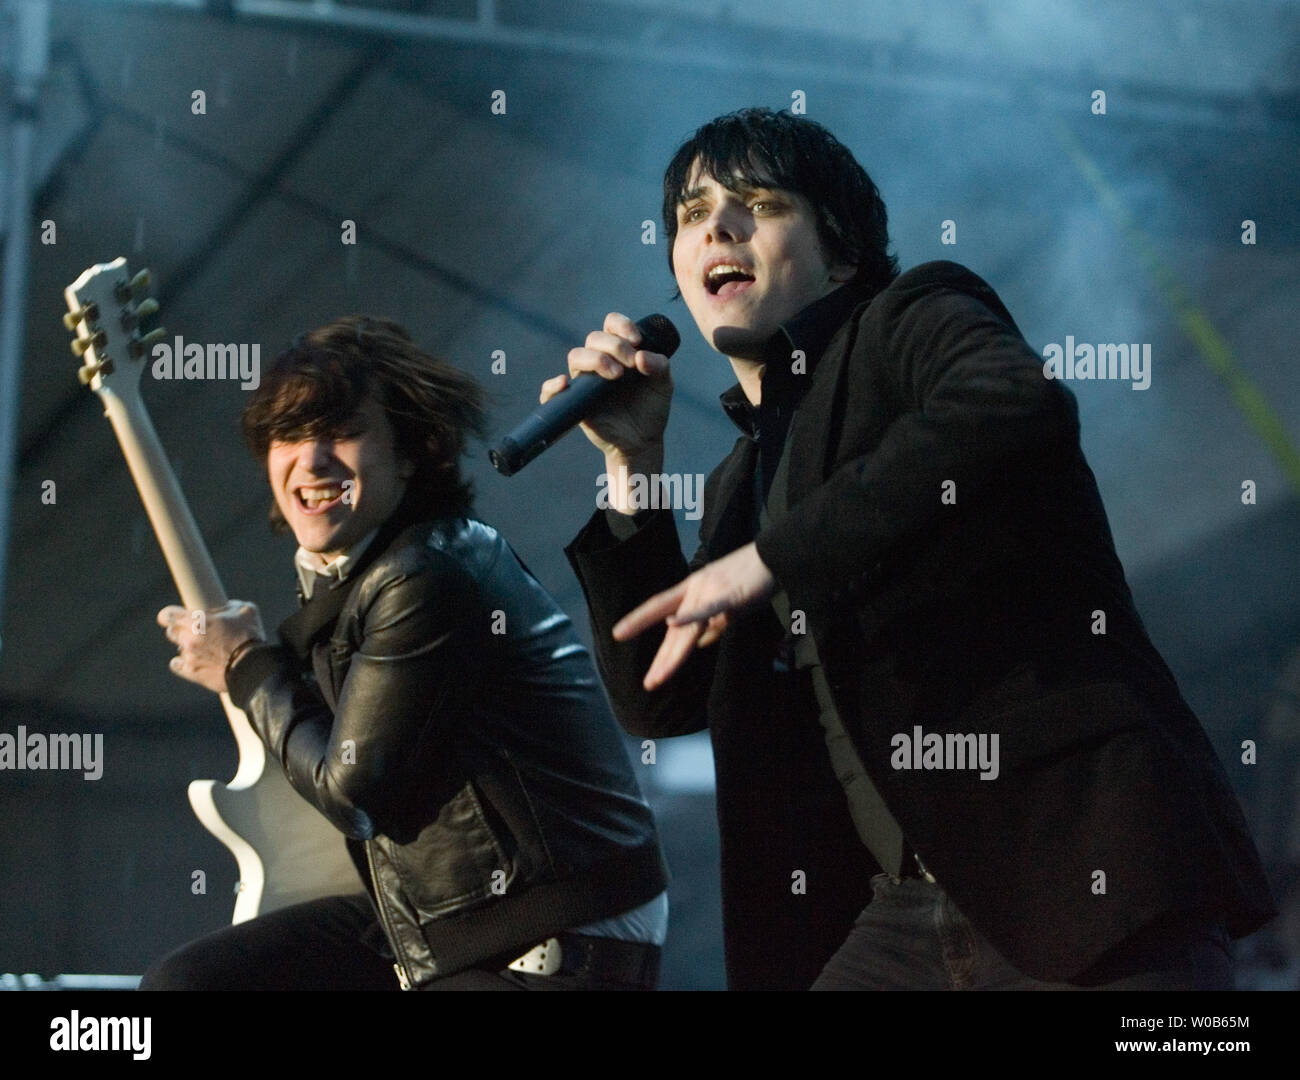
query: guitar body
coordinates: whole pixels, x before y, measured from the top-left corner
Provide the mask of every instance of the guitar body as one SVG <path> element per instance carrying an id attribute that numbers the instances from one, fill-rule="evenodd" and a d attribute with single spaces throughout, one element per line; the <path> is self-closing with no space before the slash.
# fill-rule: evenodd
<path id="1" fill-rule="evenodd" d="M 194 610 L 222 607 L 228 599 L 139 394 L 139 382 L 151 342 L 161 331 L 140 337 L 139 320 L 158 308 L 151 299 L 134 306 L 133 297 L 147 282 L 147 274 L 130 279 L 124 258 L 90 268 L 64 291 L 70 310 L 64 324 L 78 333 L 72 348 L 84 361 L 78 376 L 102 399 L 185 607 Z M 347 852 L 342 835 L 294 790 L 243 714 L 224 693 L 220 697 L 237 744 L 240 765 L 230 783 L 199 779 L 188 786 L 191 805 L 202 824 L 231 851 L 238 863 L 239 879 L 233 922 L 238 923 L 285 906 L 324 896 L 359 892 L 362 882 Z"/>
<path id="2" fill-rule="evenodd" d="M 238 863 L 239 885 L 232 922 L 236 923 L 286 906 L 324 896 L 359 892 L 362 887 L 358 872 L 348 856 L 340 833 L 295 792 L 279 768 L 269 761 L 256 781 L 244 787 L 207 780 L 191 781 L 188 791 L 191 807 L 205 828 L 231 851 Z"/>

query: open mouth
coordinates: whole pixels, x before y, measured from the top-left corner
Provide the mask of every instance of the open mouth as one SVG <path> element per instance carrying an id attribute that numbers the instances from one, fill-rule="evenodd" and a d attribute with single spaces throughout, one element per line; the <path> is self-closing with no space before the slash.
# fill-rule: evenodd
<path id="1" fill-rule="evenodd" d="M 342 502 L 343 486 L 340 482 L 301 487 L 295 490 L 295 498 L 300 508 L 307 514 L 317 514 L 325 512 Z"/>
<path id="2" fill-rule="evenodd" d="M 710 294 L 725 299 L 740 291 L 755 281 L 755 275 L 740 264 L 723 262 L 714 265 L 707 270 L 704 277 L 705 288 Z"/>

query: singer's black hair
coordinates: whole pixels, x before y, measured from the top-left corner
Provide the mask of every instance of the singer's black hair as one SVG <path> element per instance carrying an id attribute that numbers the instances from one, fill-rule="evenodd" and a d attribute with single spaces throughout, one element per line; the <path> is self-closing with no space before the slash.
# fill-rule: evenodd
<path id="1" fill-rule="evenodd" d="M 667 168 L 663 185 L 663 212 L 669 267 L 673 270 L 672 250 L 677 230 L 677 212 L 698 161 L 701 171 L 732 191 L 744 186 L 783 189 L 805 196 L 815 213 L 819 238 L 829 261 L 857 265 L 853 284 L 870 296 L 887 286 L 899 273 L 898 259 L 890 254 L 886 208 L 876 185 L 850 152 L 825 127 L 809 118 L 753 107 L 721 116 L 702 126 L 680 146 Z"/>
<path id="2" fill-rule="evenodd" d="M 472 486 L 460 476 L 460 462 L 469 434 L 483 439 L 487 425 L 484 389 L 469 375 L 418 348 L 403 326 L 385 319 L 352 314 L 301 335 L 275 359 L 243 413 L 241 424 L 247 447 L 264 464 L 272 441 L 294 442 L 318 437 L 347 435 L 359 409 L 370 396 L 381 405 L 393 429 L 395 453 L 416 466 L 402 503 L 402 510 L 430 518 L 469 511 L 472 504 Z M 274 500 L 270 512 L 271 528 L 279 534 L 290 530 Z"/>

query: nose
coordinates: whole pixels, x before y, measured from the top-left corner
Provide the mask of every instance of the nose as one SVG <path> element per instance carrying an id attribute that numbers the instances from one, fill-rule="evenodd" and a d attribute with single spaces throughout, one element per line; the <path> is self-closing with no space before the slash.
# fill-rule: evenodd
<path id="1" fill-rule="evenodd" d="M 314 473 L 322 472 L 329 468 L 333 458 L 333 440 L 326 438 L 315 438 L 302 441 L 300 452 L 300 465 Z"/>
<path id="2" fill-rule="evenodd" d="M 706 238 L 716 242 L 734 242 L 743 238 L 744 228 L 741 213 L 729 200 L 722 200 L 711 212 L 706 222 Z"/>

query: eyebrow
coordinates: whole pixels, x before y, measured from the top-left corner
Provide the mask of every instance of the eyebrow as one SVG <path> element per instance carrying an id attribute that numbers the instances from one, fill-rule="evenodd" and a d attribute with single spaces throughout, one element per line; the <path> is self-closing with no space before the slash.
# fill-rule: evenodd
<path id="1" fill-rule="evenodd" d="M 750 184 L 743 181 L 734 186 L 720 185 L 734 194 L 740 194 L 762 190 L 775 192 L 786 190 L 772 183 L 766 183 Z M 679 193 L 677 204 L 679 206 L 695 199 L 705 197 L 709 194 L 709 190 L 703 186 L 697 186 Z"/>

